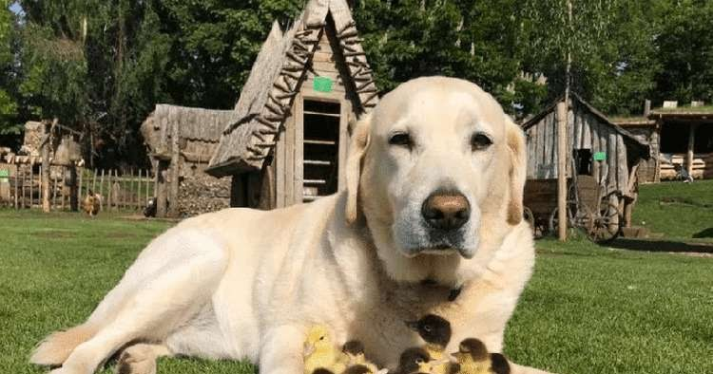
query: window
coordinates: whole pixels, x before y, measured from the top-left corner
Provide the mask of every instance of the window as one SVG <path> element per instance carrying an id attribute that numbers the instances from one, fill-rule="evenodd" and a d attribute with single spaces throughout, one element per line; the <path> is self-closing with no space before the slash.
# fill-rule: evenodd
<path id="1" fill-rule="evenodd" d="M 337 192 L 339 174 L 338 165 L 341 105 L 337 102 L 327 102 L 304 100 L 304 114 L 303 170 L 303 201 L 312 201 L 319 197 Z"/>

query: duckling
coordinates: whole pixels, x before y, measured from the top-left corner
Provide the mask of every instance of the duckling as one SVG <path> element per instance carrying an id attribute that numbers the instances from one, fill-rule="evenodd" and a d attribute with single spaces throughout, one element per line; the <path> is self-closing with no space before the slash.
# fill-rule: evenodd
<path id="1" fill-rule="evenodd" d="M 406 322 L 407 326 L 418 333 L 422 339 L 426 342 L 425 348 L 429 355 L 433 362 L 432 374 L 446 374 L 448 371 L 448 364 L 449 360 L 444 351 L 451 338 L 452 332 L 450 322 L 439 316 L 433 314 L 429 314 L 416 321 L 410 321 Z"/>
<path id="2" fill-rule="evenodd" d="M 311 374 L 316 370 L 320 368 L 326 369 L 336 373 L 340 373 L 345 369 L 345 365 L 338 362 L 339 354 L 332 342 L 329 332 L 325 326 L 321 325 L 315 325 L 309 331 L 304 346 L 304 370 L 305 374 Z"/>
<path id="3" fill-rule="evenodd" d="M 421 347 L 413 347 L 405 350 L 400 356 L 399 365 L 394 374 L 423 374 L 431 372 L 431 364 L 430 366 L 431 358 L 427 351 Z"/>
<path id="4" fill-rule="evenodd" d="M 357 365 L 363 365 L 367 367 L 371 373 L 376 373 L 379 371 L 378 367 L 373 363 L 367 360 L 365 356 L 365 350 L 364 346 L 360 341 L 356 340 L 351 340 L 344 344 L 340 361 L 344 363 L 348 366 Z"/>
<path id="5" fill-rule="evenodd" d="M 332 371 L 324 368 L 317 368 L 310 374 L 334 374 Z"/>
<path id="6" fill-rule="evenodd" d="M 459 366 L 458 374 L 510 374 L 510 368 L 506 358 L 502 354 L 496 353 L 489 354 L 484 343 L 478 339 L 473 338 L 469 338 L 462 341 L 459 346 L 459 351 L 451 355 L 456 358 Z"/>

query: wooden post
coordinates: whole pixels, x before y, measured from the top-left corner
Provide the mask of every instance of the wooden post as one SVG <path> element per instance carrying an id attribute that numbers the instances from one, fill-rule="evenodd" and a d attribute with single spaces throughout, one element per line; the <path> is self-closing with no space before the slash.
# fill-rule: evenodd
<path id="1" fill-rule="evenodd" d="M 60 170 L 62 170 L 61 182 L 60 189 L 60 197 L 61 203 L 60 201 L 61 209 L 64 210 L 65 208 L 65 204 L 66 196 L 65 192 L 67 184 L 66 177 L 66 171 L 63 166 Z"/>
<path id="2" fill-rule="evenodd" d="M 33 207 L 34 181 L 33 164 L 30 164 L 29 187 L 29 208 L 32 209 Z"/>
<path id="3" fill-rule="evenodd" d="M 78 198 L 79 190 L 77 182 L 77 168 L 74 164 L 69 167 L 70 175 L 70 187 L 69 189 L 70 193 L 69 200 L 70 210 L 75 212 L 78 211 L 79 205 L 79 200 Z"/>
<path id="4" fill-rule="evenodd" d="M 80 167 L 76 167 L 78 176 L 77 200 L 78 202 L 83 201 L 83 195 L 82 191 L 83 185 L 83 176 L 84 170 Z"/>
<path id="5" fill-rule="evenodd" d="M 693 167 L 694 153 L 695 137 L 695 133 L 697 126 L 696 124 L 691 124 L 689 127 L 689 133 L 688 146 L 685 163 L 688 174 L 693 179 Z"/>
<path id="6" fill-rule="evenodd" d="M 105 209 L 106 205 L 107 199 L 103 192 L 104 190 L 104 181 L 105 171 L 103 168 L 101 171 L 99 187 L 99 193 L 101 197 L 102 201 L 100 203 L 101 209 Z"/>
<path id="7" fill-rule="evenodd" d="M 179 213 L 179 181 L 181 165 L 180 164 L 180 131 L 178 121 L 173 121 L 172 126 L 171 151 L 172 149 L 171 166 L 171 179 L 169 203 L 169 217 L 178 217 Z"/>
<path id="8" fill-rule="evenodd" d="M 157 200 L 157 217 L 165 217 L 167 209 L 166 184 L 166 176 L 167 172 L 166 167 L 166 162 L 157 160 L 156 163 L 156 175 L 155 192 Z"/>
<path id="9" fill-rule="evenodd" d="M 53 179 L 52 197 L 52 201 L 51 205 L 56 208 L 57 206 L 56 198 L 57 196 L 57 176 L 55 175 Z"/>
<path id="10" fill-rule="evenodd" d="M 142 171 L 140 168 L 138 171 L 137 183 L 138 181 L 136 193 L 137 197 L 136 202 L 136 209 L 139 210 L 141 206 L 142 188 Z"/>
<path id="11" fill-rule="evenodd" d="M 92 182 L 92 192 L 96 194 L 97 190 L 96 189 L 96 183 L 98 172 L 99 171 L 95 168 L 93 169 Z"/>
<path id="12" fill-rule="evenodd" d="M 18 210 L 19 208 L 19 177 L 20 169 L 19 164 L 16 164 L 16 171 L 14 181 L 15 181 L 14 186 L 14 195 L 15 209 Z"/>
<path id="13" fill-rule="evenodd" d="M 114 203 L 112 194 L 113 190 L 112 179 L 113 174 L 113 170 L 109 169 L 107 177 L 107 211 L 111 210 Z"/>
<path id="14" fill-rule="evenodd" d="M 564 241 L 567 239 L 567 208 L 566 204 L 567 192 L 567 184 L 566 167 L 567 153 L 566 149 L 567 141 L 566 137 L 567 115 L 567 101 L 557 103 L 557 114 L 558 118 L 557 125 L 557 144 L 558 160 L 557 164 L 558 176 L 558 219 L 559 225 L 558 236 L 559 240 Z"/>
<path id="15" fill-rule="evenodd" d="M 47 123 L 43 123 L 43 129 L 44 137 L 41 144 L 41 156 L 42 160 L 41 185 L 43 190 L 42 195 L 43 196 L 42 205 L 43 212 L 47 213 L 51 211 L 50 196 L 50 156 L 51 136 L 54 129 L 58 122 L 58 118 L 55 118 L 51 125 Z"/>
<path id="16" fill-rule="evenodd" d="M 26 181 L 25 182 L 26 177 L 24 167 L 22 173 L 21 195 L 22 199 L 21 204 L 22 208 L 24 209 L 26 205 L 26 199 L 25 195 L 26 195 L 25 189 Z"/>

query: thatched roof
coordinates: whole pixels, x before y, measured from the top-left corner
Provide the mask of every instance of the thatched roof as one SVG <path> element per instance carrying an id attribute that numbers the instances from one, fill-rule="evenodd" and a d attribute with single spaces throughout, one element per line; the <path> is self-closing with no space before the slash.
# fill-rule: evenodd
<path id="1" fill-rule="evenodd" d="M 236 112 L 232 110 L 214 110 L 176 106 L 163 104 L 158 104 L 153 112 L 147 118 L 141 126 L 141 130 L 145 143 L 154 157 L 162 158 L 170 158 L 172 126 L 177 125 L 179 129 L 180 139 L 184 141 L 197 141 L 216 144 L 219 142 L 222 129 L 236 119 Z"/>
<path id="2" fill-rule="evenodd" d="M 322 31 L 331 15 L 348 72 L 352 79 L 359 82 L 355 95 L 359 105 L 358 112 L 368 111 L 378 102 L 377 91 L 346 0 L 310 0 L 302 13 L 288 30 L 282 30 L 278 24 L 274 23 L 271 31 L 261 49 L 235 108 L 237 119 L 225 127 L 219 146 L 211 160 L 207 172 L 215 176 L 220 177 L 245 171 L 262 169 L 264 161 L 276 144 L 276 137 L 282 130 L 297 92 L 299 83 L 305 76 L 307 68 L 314 54 Z"/>
<path id="3" fill-rule="evenodd" d="M 577 93 L 571 92 L 571 101 L 573 105 L 586 110 L 598 119 L 600 123 L 611 128 L 622 136 L 627 145 L 635 148 L 641 155 L 649 155 L 649 145 L 643 142 L 632 134 L 613 122 L 606 116 L 582 98 Z M 543 118 L 556 109 L 557 104 L 564 100 L 564 96 L 562 96 L 557 99 L 547 108 L 523 124 L 522 123 L 522 128 L 526 130 L 540 122 Z"/>

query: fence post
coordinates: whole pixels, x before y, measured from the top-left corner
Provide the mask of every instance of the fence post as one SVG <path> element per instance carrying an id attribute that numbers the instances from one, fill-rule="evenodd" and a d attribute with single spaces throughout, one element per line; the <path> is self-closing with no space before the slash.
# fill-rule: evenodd
<path id="1" fill-rule="evenodd" d="M 136 209 L 140 211 L 140 205 L 141 199 L 142 193 L 141 195 L 142 189 L 142 170 L 138 168 L 138 177 L 137 182 L 138 180 L 137 193 L 137 198 Z"/>
<path id="2" fill-rule="evenodd" d="M 106 205 L 107 199 L 103 192 L 104 190 L 104 180 L 105 170 L 101 168 L 101 173 L 99 187 L 99 193 L 101 197 L 102 201 L 100 203 L 101 209 L 105 209 Z"/>
<path id="3" fill-rule="evenodd" d="M 19 208 L 19 173 L 20 167 L 19 169 L 19 164 L 16 164 L 16 170 L 14 180 L 14 191 L 15 191 L 14 195 L 15 209 L 18 210 Z"/>

